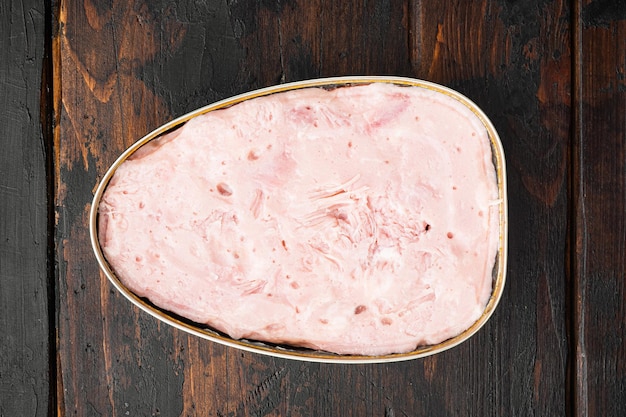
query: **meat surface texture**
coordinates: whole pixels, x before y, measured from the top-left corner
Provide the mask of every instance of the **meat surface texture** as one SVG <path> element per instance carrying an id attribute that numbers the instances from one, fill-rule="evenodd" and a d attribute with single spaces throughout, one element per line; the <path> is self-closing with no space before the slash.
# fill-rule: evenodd
<path id="1" fill-rule="evenodd" d="M 235 339 L 244 338 L 304 347 L 342 354 L 377 355 L 408 352 L 419 346 L 436 344 L 462 333 L 480 317 L 492 292 L 492 273 L 499 242 L 498 186 L 487 129 L 470 109 L 450 96 L 424 88 L 375 83 L 334 89 L 306 88 L 256 98 L 193 118 L 178 129 L 144 145 L 119 166 L 106 189 L 99 208 L 99 238 L 104 255 L 121 282 L 139 296 L 149 298 L 155 305 L 223 332 Z"/>

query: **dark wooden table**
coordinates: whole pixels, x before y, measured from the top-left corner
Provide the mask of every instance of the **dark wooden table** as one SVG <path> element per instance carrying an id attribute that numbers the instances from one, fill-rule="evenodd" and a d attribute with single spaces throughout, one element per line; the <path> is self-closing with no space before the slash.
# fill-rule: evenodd
<path id="1" fill-rule="evenodd" d="M 617 416 L 626 416 L 626 3 L 622 0 L 475 0 L 334 1 L 310 0 L 7 0 L 0 7 L 0 416 Z M 508 164 L 510 240 L 508 277 L 503 300 L 489 323 L 467 343 L 433 357 L 386 365 L 338 365 L 305 363 L 246 353 L 202 340 L 163 324 L 129 304 L 99 271 L 88 240 L 87 217 L 95 185 L 120 152 L 143 135 L 176 116 L 227 96 L 278 83 L 328 75 L 404 75 L 445 84 L 470 97 L 489 115 L 501 135 Z"/>

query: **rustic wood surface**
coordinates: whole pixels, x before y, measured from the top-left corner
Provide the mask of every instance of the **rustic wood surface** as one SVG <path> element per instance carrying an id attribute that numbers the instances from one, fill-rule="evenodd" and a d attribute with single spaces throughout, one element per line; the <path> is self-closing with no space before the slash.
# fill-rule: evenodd
<path id="1" fill-rule="evenodd" d="M 0 216 L 0 416 L 469 416 L 624 416 L 626 412 L 626 4 L 620 0 L 531 0 L 347 1 L 294 0 L 11 0 L 0 5 Z M 476 102 L 491 119 L 501 135 L 508 165 L 509 209 L 509 265 L 504 297 L 489 323 L 463 345 L 429 358 L 384 365 L 312 364 L 246 353 L 197 338 L 163 324 L 132 306 L 100 273 L 89 243 L 87 217 L 96 184 L 119 154 L 140 137 L 173 118 L 222 98 L 278 83 L 335 75 L 401 75 L 433 81 L 456 89 Z"/>
<path id="2" fill-rule="evenodd" d="M 569 282 L 573 290 L 572 319 L 572 359 L 575 364 L 571 371 L 575 373 L 573 397 L 576 416 L 626 415 L 626 3 L 602 1 L 576 4 L 577 23 L 575 29 L 575 68 L 577 79 L 573 95 L 574 101 L 575 129 L 573 139 L 571 191 L 572 195 L 573 219 L 571 240 L 572 272 Z"/>
<path id="3" fill-rule="evenodd" d="M 0 4 L 0 130 L 0 416 L 46 416 L 54 405 L 49 398 L 50 369 L 49 365 L 50 341 L 49 325 L 53 322 L 54 295 L 47 285 L 54 280 L 54 275 L 48 273 L 48 251 L 49 241 L 47 164 L 48 146 L 41 124 L 42 115 L 40 111 L 42 79 L 46 31 L 46 12 L 43 2 L 36 0 L 25 1 L 9 0 Z"/>

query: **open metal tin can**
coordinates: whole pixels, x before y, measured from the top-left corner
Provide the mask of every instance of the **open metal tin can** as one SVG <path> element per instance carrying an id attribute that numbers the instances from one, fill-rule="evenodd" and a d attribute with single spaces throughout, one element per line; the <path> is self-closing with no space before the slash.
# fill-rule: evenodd
<path id="1" fill-rule="evenodd" d="M 456 91 L 433 83 L 409 78 L 379 76 L 354 76 L 348 77 L 323 78 L 285 84 L 261 89 L 216 102 L 189 113 L 161 126 L 140 139 L 119 156 L 102 178 L 95 192 L 89 215 L 89 225 L 91 244 L 100 267 L 109 280 L 127 299 L 138 307 L 159 320 L 198 337 L 242 350 L 283 358 L 314 362 L 337 363 L 380 363 L 402 361 L 428 356 L 451 348 L 465 341 L 478 331 L 492 315 L 502 295 L 505 282 L 507 259 L 507 198 L 505 160 L 501 142 L 495 128 L 485 114 L 470 100 Z M 149 301 L 136 295 L 125 286 L 112 269 L 103 253 L 98 235 L 98 210 L 104 192 L 111 179 L 120 165 L 145 144 L 181 126 L 189 120 L 202 114 L 229 107 L 244 101 L 259 97 L 287 91 L 313 87 L 329 88 L 368 84 L 372 83 L 387 83 L 405 86 L 413 86 L 431 90 L 451 97 L 463 104 L 482 122 L 489 136 L 497 179 L 498 193 L 497 209 L 499 214 L 499 241 L 498 250 L 492 272 L 493 282 L 491 296 L 482 314 L 476 322 L 460 334 L 435 345 L 421 346 L 410 352 L 377 356 L 343 355 L 301 348 L 271 344 L 249 340 L 237 340 L 203 325 L 192 322 L 155 306 Z"/>

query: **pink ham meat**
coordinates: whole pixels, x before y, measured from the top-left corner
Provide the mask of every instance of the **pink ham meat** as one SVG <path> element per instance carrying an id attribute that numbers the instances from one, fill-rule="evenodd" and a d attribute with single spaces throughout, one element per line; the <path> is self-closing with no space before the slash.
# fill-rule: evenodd
<path id="1" fill-rule="evenodd" d="M 436 344 L 463 332 L 480 317 L 492 292 L 492 271 L 498 246 L 497 182 L 490 142 L 485 127 L 471 111 L 453 98 L 425 88 L 378 83 L 333 89 L 306 88 L 248 100 L 234 106 L 195 117 L 178 130 L 146 144 L 120 166 L 107 187 L 99 208 L 99 236 L 104 255 L 119 278 L 135 294 L 146 297 L 158 306 L 199 323 L 204 323 L 231 336 L 311 348 L 342 354 L 378 355 L 411 351 L 418 346 Z"/>

